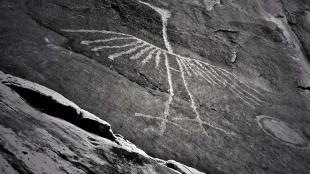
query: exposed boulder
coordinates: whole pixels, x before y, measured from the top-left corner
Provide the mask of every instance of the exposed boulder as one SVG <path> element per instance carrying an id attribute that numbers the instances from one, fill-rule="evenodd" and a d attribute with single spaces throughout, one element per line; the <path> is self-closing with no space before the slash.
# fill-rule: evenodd
<path id="1" fill-rule="evenodd" d="M 143 173 L 147 174 L 156 173 L 188 173 L 185 169 L 189 169 L 200 174 L 195 170 L 181 164 L 182 168 L 174 168 L 167 165 L 165 161 L 157 162 L 160 161 L 149 156 L 142 150 L 138 148 L 133 144 L 122 137 L 113 134 L 108 123 L 80 108 L 75 104 L 56 92 L 40 85 L 13 76 L 0 73 L 0 105 L 1 109 L 0 142 L 0 158 L 1 162 L 0 169 L 3 173 L 11 174 L 16 173 L 105 173 Z"/>

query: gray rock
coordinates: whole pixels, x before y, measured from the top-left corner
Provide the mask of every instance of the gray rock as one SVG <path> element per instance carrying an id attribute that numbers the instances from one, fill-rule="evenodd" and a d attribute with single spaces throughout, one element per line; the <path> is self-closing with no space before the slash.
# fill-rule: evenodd
<path id="1" fill-rule="evenodd" d="M 40 85 L 0 72 L 0 104 L 1 110 L 0 141 L 0 157 L 1 163 L 0 168 L 3 173 L 105 173 L 143 173 L 147 174 L 154 173 L 183 173 L 188 174 L 189 171 L 193 173 L 202 174 L 196 170 L 176 162 L 172 163 L 181 167 L 176 168 L 168 166 L 171 162 L 160 161 L 149 156 L 142 150 L 120 136 L 114 135 L 109 124 L 81 108 L 58 93 Z"/>
<path id="2" fill-rule="evenodd" d="M 110 123 L 115 133 L 121 134 L 151 156 L 167 160 L 175 160 L 206 173 L 306 173 L 310 171 L 309 159 L 310 121 L 309 112 L 310 108 L 309 23 L 309 0 L 285 1 L 269 1 L 265 0 L 243 1 L 223 0 L 219 1 L 151 0 L 143 2 L 132 0 L 92 0 L 86 1 L 58 0 L 6 0 L 0 2 L 0 69 L 4 72 L 41 84 L 62 94 L 71 101 Z M 262 115 L 271 119 L 260 119 Z"/>

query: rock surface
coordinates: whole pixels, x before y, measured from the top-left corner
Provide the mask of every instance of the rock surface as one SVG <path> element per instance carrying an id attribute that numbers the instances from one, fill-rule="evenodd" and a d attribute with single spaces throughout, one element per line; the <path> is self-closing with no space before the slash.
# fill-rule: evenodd
<path id="1" fill-rule="evenodd" d="M 110 123 L 115 133 L 121 134 L 151 156 L 167 160 L 175 160 L 207 173 L 308 173 L 310 169 L 310 113 L 310 50 L 310 0 L 279 1 L 265 0 L 242 1 L 232 0 L 168 0 L 147 0 L 143 1 L 129 0 L 89 0 L 85 1 L 67 0 L 2 0 L 0 4 L 0 70 L 45 86 L 60 93 L 73 102 Z"/>
<path id="2" fill-rule="evenodd" d="M 75 104 L 54 91 L 37 84 L 0 72 L 0 106 L 1 110 L 0 141 L 0 158 L 1 162 L 0 169 L 1 173 L 93 173 L 111 174 L 118 173 L 141 173 L 149 174 L 166 173 L 173 174 L 182 173 L 187 174 L 191 173 L 200 174 L 204 174 L 196 170 L 174 161 L 165 161 L 153 158 L 149 156 L 143 151 L 119 135 L 114 135 L 109 124 L 88 112 L 80 108 Z M 178 167 L 170 166 L 173 164 Z"/>

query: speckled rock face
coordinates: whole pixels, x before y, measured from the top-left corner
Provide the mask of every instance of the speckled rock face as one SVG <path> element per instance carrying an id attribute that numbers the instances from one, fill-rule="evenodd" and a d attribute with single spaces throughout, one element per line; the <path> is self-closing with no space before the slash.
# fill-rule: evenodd
<path id="1" fill-rule="evenodd" d="M 78 173 L 82 174 L 87 173 L 107 174 L 124 173 L 157 174 L 165 173 L 170 174 L 175 174 L 179 173 L 186 174 L 204 174 L 197 170 L 180 163 L 173 160 L 166 161 L 154 158 L 150 156 L 120 135 L 115 135 L 111 129 L 110 124 L 104 121 L 80 107 L 60 94 L 50 89 L 40 85 L 11 75 L 5 74 L 0 71 L 0 109 L 1 107 L 0 146 L 0 171 L 5 174 L 28 173 Z"/>
<path id="2" fill-rule="evenodd" d="M 168 160 L 176 160 L 207 173 L 309 173 L 310 152 L 309 148 L 310 126 L 310 78 L 309 51 L 310 25 L 309 21 L 310 1 L 304 0 L 287 1 L 257 0 L 250 1 L 222 0 L 144 0 L 90 0 L 86 1 L 66 0 L 5 0 L 0 3 L 0 70 L 38 83 L 54 90 L 111 124 L 115 133 L 121 134 L 152 156 Z"/>

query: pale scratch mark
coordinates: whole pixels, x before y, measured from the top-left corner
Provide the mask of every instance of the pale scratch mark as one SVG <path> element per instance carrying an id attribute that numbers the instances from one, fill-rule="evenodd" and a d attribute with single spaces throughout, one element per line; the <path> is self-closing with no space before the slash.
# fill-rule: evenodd
<path id="1" fill-rule="evenodd" d="M 103 39 L 91 40 L 87 40 L 81 41 L 81 44 L 85 45 L 89 45 L 95 43 L 100 43 L 113 41 L 118 40 L 127 40 L 134 39 L 136 38 L 132 36 L 130 37 L 115 37 L 107 39 Z"/>
<path id="2" fill-rule="evenodd" d="M 222 80 L 224 79 L 219 79 L 217 75 L 216 77 L 216 73 L 212 67 L 211 67 L 206 64 L 204 65 L 206 65 L 208 66 L 203 66 L 203 65 L 200 67 L 204 67 L 204 68 L 208 74 L 210 74 L 211 77 L 215 80 L 217 80 L 218 84 L 218 86 L 221 82 L 226 88 L 225 82 L 224 84 Z"/>
<path id="3" fill-rule="evenodd" d="M 174 68 L 170 67 L 170 70 L 172 70 L 176 72 L 182 72 Z"/>
<path id="4" fill-rule="evenodd" d="M 156 68 L 160 67 L 159 66 L 160 61 L 162 52 L 160 51 L 161 50 L 157 51 L 155 60 Z"/>
<path id="5" fill-rule="evenodd" d="M 166 121 L 168 117 L 170 114 L 170 106 L 173 100 L 174 93 L 171 73 L 170 71 L 170 67 L 168 57 L 166 53 L 164 53 L 165 63 L 167 73 L 167 77 L 169 86 L 169 97 L 166 103 L 165 104 L 165 108 L 163 118 L 164 118 L 161 124 L 161 127 L 160 134 L 163 135 L 165 130 L 166 130 Z"/>
<path id="6" fill-rule="evenodd" d="M 132 42 L 128 44 L 123 45 L 109 46 L 97 46 L 91 49 L 91 51 L 98 51 L 104 49 L 120 48 L 124 48 L 134 46 L 142 42 L 136 41 L 134 42 Z"/>
<path id="7" fill-rule="evenodd" d="M 196 76 L 199 76 L 199 68 L 197 68 L 197 66 L 193 63 L 192 59 L 191 61 L 186 61 L 189 66 L 189 68 L 190 66 L 192 70 Z"/>
<path id="8" fill-rule="evenodd" d="M 75 33 L 95 33 L 108 34 L 112 34 L 124 36 L 132 37 L 132 35 L 121 33 L 112 31 L 102 30 L 97 30 L 81 29 L 61 29 L 61 31 Z"/>
<path id="9" fill-rule="evenodd" d="M 140 113 L 135 113 L 136 118 L 137 117 L 141 117 L 153 119 L 161 120 L 164 118 L 159 117 L 155 117 L 151 115 L 148 115 Z"/>
<path id="10" fill-rule="evenodd" d="M 219 75 L 216 68 L 214 67 L 208 66 L 208 67 L 213 73 L 214 77 L 226 87 L 234 93 L 237 94 L 238 97 L 244 101 L 246 101 L 243 97 L 245 97 L 250 101 L 245 102 L 247 103 L 252 107 L 255 108 L 252 104 L 248 103 L 250 102 L 252 102 L 254 104 L 259 104 L 255 99 L 251 97 L 252 95 L 246 91 L 247 90 L 241 88 L 239 91 L 236 86 L 228 82 L 229 77 L 224 78 L 223 76 Z M 246 93 L 248 95 L 244 95 L 242 92 Z M 242 97 L 240 96 L 244 96 Z"/>
<path id="11" fill-rule="evenodd" d="M 198 76 L 198 74 L 194 69 L 192 66 L 191 67 L 188 60 L 184 60 L 184 63 L 192 73 L 193 74 L 197 76 Z"/>
<path id="12" fill-rule="evenodd" d="M 195 61 L 192 65 L 196 67 L 197 71 L 200 76 L 201 77 L 207 81 L 207 82 L 213 86 L 217 85 L 216 84 L 216 83 L 210 76 L 207 72 L 206 72 L 200 67 L 195 64 Z"/>
<path id="13" fill-rule="evenodd" d="M 211 66 L 208 64 L 203 62 L 203 63 L 205 66 L 202 65 L 200 61 L 196 61 L 197 64 L 201 67 L 207 72 L 209 72 L 209 74 L 216 83 L 221 86 L 222 84 L 225 87 L 235 95 L 248 105 L 252 107 L 254 107 L 250 102 L 246 100 L 242 97 L 241 96 L 242 94 L 240 90 L 236 89 L 234 85 L 230 84 L 224 77 L 219 75 L 216 70 L 216 67 Z M 252 100 L 249 101 L 253 102 Z M 243 90 L 242 88 L 241 90 Z"/>
<path id="14" fill-rule="evenodd" d="M 49 39 L 46 37 L 44 39 L 46 43 L 50 43 Z"/>
<path id="15" fill-rule="evenodd" d="M 201 121 L 202 126 L 203 125 L 206 125 L 215 129 L 219 131 L 223 132 L 228 135 L 235 136 L 236 136 L 236 133 L 230 130 L 226 130 L 218 127 L 210 123 L 205 121 Z M 199 123 L 199 120 L 188 118 L 175 117 L 171 119 L 174 121 L 181 121 L 192 122 Z"/>
<path id="16" fill-rule="evenodd" d="M 181 125 L 178 124 L 170 121 L 166 119 L 166 121 L 164 118 L 160 117 L 155 117 L 151 115 L 148 115 L 139 113 L 135 113 L 135 116 L 138 117 L 146 118 L 150 119 L 154 119 L 162 121 L 162 122 L 165 121 L 165 122 L 173 125 L 186 132 L 186 133 L 190 133 L 190 131 L 189 131 L 181 126 Z"/>
<path id="17" fill-rule="evenodd" d="M 114 60 L 114 59 L 123 55 L 130 54 L 134 52 L 138 49 L 146 46 L 148 44 L 143 43 L 131 49 L 121 52 L 109 55 L 109 56 L 108 58 L 112 60 Z"/>
<path id="18" fill-rule="evenodd" d="M 142 61 L 142 65 L 143 65 L 149 61 L 153 58 L 154 53 L 158 51 L 156 48 L 153 48 L 153 50 L 151 50 L 147 57 Z"/>
<path id="19" fill-rule="evenodd" d="M 222 77 L 217 73 L 213 67 L 209 66 L 206 67 L 212 71 L 212 73 L 211 73 L 215 80 L 216 80 L 229 90 L 244 102 L 248 105 L 252 107 L 252 108 L 256 108 L 247 100 L 245 99 L 240 95 L 242 95 L 241 91 L 237 90 L 234 86 L 227 82 L 227 79 L 226 79 Z"/>
<path id="20" fill-rule="evenodd" d="M 209 77 L 207 78 L 211 80 L 213 84 L 218 85 L 220 85 L 212 78 L 212 74 L 213 73 L 209 72 L 209 70 L 204 67 L 200 62 L 196 62 L 195 60 L 195 63 L 199 65 L 201 68 L 201 72 L 206 76 L 204 77 Z"/>
<path id="21" fill-rule="evenodd" d="M 200 67 L 195 64 L 195 61 L 188 61 L 189 66 L 193 68 L 192 69 L 196 71 L 196 74 L 199 78 L 199 76 L 205 80 L 206 80 L 206 82 L 213 86 L 217 83 L 212 79 L 208 73 L 209 72 L 206 72 Z"/>
<path id="22" fill-rule="evenodd" d="M 199 124 L 202 129 L 204 134 L 208 136 L 208 135 L 201 122 L 201 120 L 199 112 L 197 110 L 195 103 L 194 98 L 190 91 L 189 92 L 189 88 L 185 78 L 184 70 L 179 60 L 177 59 L 178 64 L 180 69 L 183 82 L 188 95 L 189 95 L 191 104 L 191 108 L 192 108 L 196 115 L 196 119 L 197 119 Z"/>
<path id="23" fill-rule="evenodd" d="M 222 74 L 228 78 L 229 78 L 228 75 L 232 76 L 230 78 L 230 79 L 234 79 L 234 81 L 242 90 L 242 87 L 236 83 L 239 83 L 244 86 L 248 89 L 253 91 L 253 92 L 257 94 L 255 95 L 261 95 L 261 93 L 255 89 L 247 85 L 243 82 L 240 81 L 240 79 L 239 81 L 235 75 L 230 73 L 223 69 L 219 68 L 218 69 Z M 247 92 L 248 95 L 252 95 L 250 96 L 256 99 L 255 100 L 259 101 L 257 102 L 262 102 L 262 100 L 255 96 L 254 96 L 251 94 Z"/>
<path id="24" fill-rule="evenodd" d="M 214 86 L 214 84 L 211 80 L 213 79 L 209 79 L 209 76 L 205 76 L 203 73 L 205 72 L 201 71 L 201 68 L 200 70 L 198 66 L 197 69 L 198 67 L 197 72 L 201 78 L 202 78 L 208 83 L 213 86 Z"/>
<path id="25" fill-rule="evenodd" d="M 250 86 L 247 85 L 243 82 L 239 80 L 237 76 L 231 73 L 225 69 L 221 68 L 222 67 L 217 67 L 213 65 L 207 63 L 196 59 L 195 61 L 198 61 L 203 63 L 208 66 L 210 66 L 217 69 L 217 70 L 222 71 L 225 75 L 226 73 L 226 78 L 228 74 L 230 77 L 227 78 L 232 78 L 234 79 L 248 88 L 252 90 L 254 90 L 252 91 L 259 95 L 261 95 L 261 93 L 255 89 L 250 87 Z"/>
<path id="26" fill-rule="evenodd" d="M 180 59 L 180 61 L 179 59 L 180 63 L 184 68 L 186 72 L 186 74 L 188 74 L 189 76 L 193 76 L 192 75 L 186 64 L 185 65 L 184 60 Z"/>
<path id="27" fill-rule="evenodd" d="M 130 57 L 131 60 L 135 60 L 141 58 L 141 56 L 147 52 L 148 51 L 154 48 L 153 46 L 147 45 L 147 47 L 142 49 L 143 50 L 141 50 L 136 54 Z"/>
<path id="28" fill-rule="evenodd" d="M 196 119 L 198 123 L 202 129 L 204 134 L 208 136 L 208 134 L 204 127 L 203 128 L 203 124 L 205 124 L 212 128 L 222 132 L 229 135 L 231 134 L 227 131 L 212 124 L 208 122 L 202 121 L 201 118 L 200 114 L 197 109 L 194 97 L 192 93 L 190 92 L 189 87 L 187 83 L 185 75 L 184 70 L 180 62 L 181 61 L 177 59 L 178 64 L 180 68 L 181 74 L 185 89 L 186 89 L 187 93 L 188 94 L 190 98 L 191 106 L 192 110 L 195 112 L 196 116 L 195 121 Z"/>
<path id="29" fill-rule="evenodd" d="M 231 80 L 234 84 L 235 85 L 231 84 L 231 86 L 235 86 L 235 89 L 240 91 L 244 92 L 246 97 L 247 97 L 254 102 L 254 103 L 259 104 L 263 101 L 261 100 L 246 90 L 246 89 L 253 90 L 253 89 L 245 84 L 241 83 L 244 87 L 245 85 L 245 88 L 242 88 L 238 83 L 237 84 L 238 80 L 233 80 L 232 78 L 234 77 L 230 77 L 230 78 L 222 71 L 218 70 L 216 71 L 220 71 L 226 78 Z"/>

